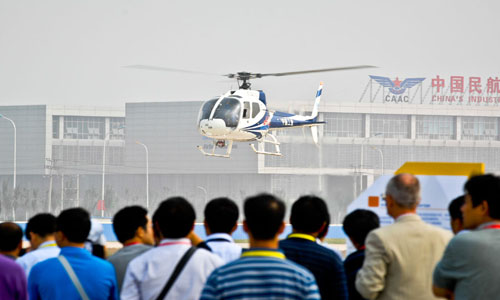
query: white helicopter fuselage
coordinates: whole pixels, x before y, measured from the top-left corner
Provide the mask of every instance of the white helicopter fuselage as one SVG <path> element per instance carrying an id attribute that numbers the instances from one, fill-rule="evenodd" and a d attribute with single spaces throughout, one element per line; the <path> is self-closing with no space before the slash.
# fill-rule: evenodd
<path id="1" fill-rule="evenodd" d="M 269 113 L 265 104 L 265 97 L 263 92 L 242 89 L 235 91 L 230 91 L 219 97 L 205 102 L 200 110 L 198 121 L 198 129 L 201 135 L 217 140 L 248 141 L 254 141 L 266 135 L 269 130 Z"/>

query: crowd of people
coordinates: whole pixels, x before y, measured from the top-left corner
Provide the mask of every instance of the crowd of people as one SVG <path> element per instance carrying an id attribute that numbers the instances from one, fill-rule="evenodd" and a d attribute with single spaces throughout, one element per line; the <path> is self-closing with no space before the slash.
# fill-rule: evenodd
<path id="1" fill-rule="evenodd" d="M 493 175 L 481 175 L 470 178 L 464 186 L 465 195 L 451 201 L 449 208 L 452 232 L 426 223 L 416 214 L 420 199 L 420 183 L 412 174 L 398 174 L 388 182 L 384 198 L 388 215 L 394 219 L 394 223 L 381 227 L 378 216 L 370 210 L 358 209 L 347 215 L 343 222 L 343 229 L 356 250 L 344 259 L 322 242 L 329 228 L 330 216 L 325 201 L 315 196 L 302 196 L 291 206 L 290 223 L 293 231 L 284 240 L 278 240 L 285 228 L 285 203 L 271 194 L 260 194 L 247 198 L 244 203 L 243 229 L 248 235 L 249 249 L 243 249 L 231 238 L 240 216 L 237 205 L 228 198 L 215 198 L 205 206 L 204 223 L 207 236 L 203 241 L 194 232 L 195 212 L 191 204 L 183 197 L 172 197 L 162 202 L 150 218 L 147 210 L 139 206 L 124 207 L 113 218 L 113 231 L 123 247 L 105 260 L 103 248 L 89 246 L 97 239 L 89 213 L 81 208 L 66 209 L 56 217 L 48 213 L 37 214 L 28 221 L 24 235 L 30 243 L 29 252 L 22 249 L 23 230 L 13 222 L 0 223 L 0 299 L 207 299 L 437 299 L 499 299 L 500 287 L 496 282 L 500 261 L 496 259 L 500 246 L 500 178 Z"/>

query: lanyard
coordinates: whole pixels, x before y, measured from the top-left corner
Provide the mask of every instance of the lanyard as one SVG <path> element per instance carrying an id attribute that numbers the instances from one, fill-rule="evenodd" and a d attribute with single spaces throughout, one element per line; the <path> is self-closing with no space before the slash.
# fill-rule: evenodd
<path id="1" fill-rule="evenodd" d="M 480 229 L 500 229 L 500 224 L 491 224 L 493 225 L 489 225 L 482 228 Z"/>
<path id="2" fill-rule="evenodd" d="M 39 248 L 55 247 L 58 245 L 55 243 L 49 243 L 51 244 L 47 244 L 40 247 Z"/>
<path id="3" fill-rule="evenodd" d="M 188 241 L 178 241 L 174 242 L 167 242 L 159 244 L 158 247 L 174 245 L 179 244 L 187 245 L 191 245 L 192 244 Z"/>
<path id="4" fill-rule="evenodd" d="M 280 252 L 276 251 L 268 250 L 250 250 L 245 252 L 240 256 L 243 257 L 263 257 L 273 257 L 281 259 L 285 259 L 286 258 L 284 254 Z"/>
<path id="5" fill-rule="evenodd" d="M 290 238 L 299 238 L 308 240 L 314 242 L 317 240 L 312 236 L 308 234 L 294 233 L 291 234 L 287 237 Z"/>
<path id="6" fill-rule="evenodd" d="M 133 246 L 131 245 L 142 244 L 139 242 L 131 242 L 133 243 L 124 244 L 124 247 Z"/>

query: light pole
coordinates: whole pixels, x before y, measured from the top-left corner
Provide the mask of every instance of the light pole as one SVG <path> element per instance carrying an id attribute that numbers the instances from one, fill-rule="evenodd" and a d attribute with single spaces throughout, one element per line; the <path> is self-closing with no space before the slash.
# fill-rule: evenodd
<path id="1" fill-rule="evenodd" d="M 200 186 L 197 186 L 197 188 L 202 190 L 203 191 L 205 196 L 205 200 L 204 201 L 206 207 L 207 201 L 207 192 L 205 188 Z"/>
<path id="2" fill-rule="evenodd" d="M 109 133 L 105 134 L 103 142 L 103 150 L 102 169 L 102 181 L 101 200 L 101 217 L 104 217 L 104 206 L 105 186 L 105 167 L 106 147 L 106 142 L 109 137 L 110 133 L 108 132 Z"/>
<path id="3" fill-rule="evenodd" d="M 373 150 L 377 150 L 379 152 L 381 159 L 381 173 L 383 176 L 384 172 L 384 157 L 383 153 L 381 149 L 374 146 L 370 146 Z"/>
<path id="4" fill-rule="evenodd" d="M 13 120 L 9 118 L 4 116 L 5 115 L 0 114 L 0 118 L 6 119 L 6 120 L 10 121 L 14 129 L 14 158 L 13 177 L 13 187 L 14 191 L 16 187 L 16 177 L 17 165 L 16 167 L 17 159 L 17 131 L 16 126 Z"/>
<path id="5" fill-rule="evenodd" d="M 149 152 L 147 147 L 145 144 L 138 141 L 136 141 L 136 143 L 144 147 L 146 154 L 146 207 L 149 211 Z"/>

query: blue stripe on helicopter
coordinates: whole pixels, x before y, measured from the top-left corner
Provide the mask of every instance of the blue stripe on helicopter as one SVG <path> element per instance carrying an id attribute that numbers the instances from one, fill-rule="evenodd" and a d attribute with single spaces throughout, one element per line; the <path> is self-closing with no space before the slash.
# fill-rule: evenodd
<path id="1" fill-rule="evenodd" d="M 262 137 L 262 133 L 258 131 L 249 130 L 245 130 L 248 132 L 255 135 L 257 139 L 260 139 Z"/>

